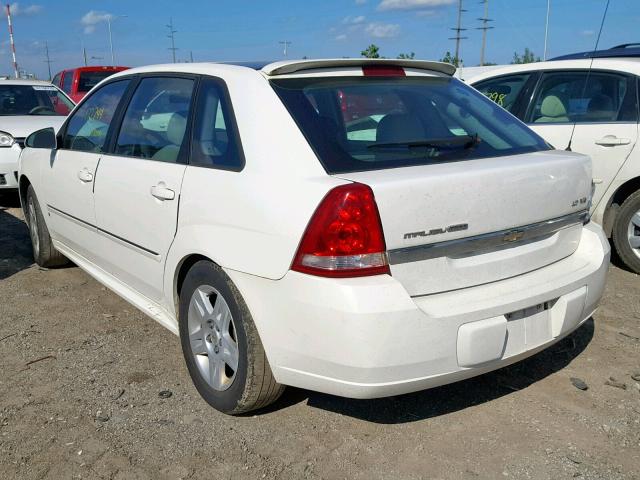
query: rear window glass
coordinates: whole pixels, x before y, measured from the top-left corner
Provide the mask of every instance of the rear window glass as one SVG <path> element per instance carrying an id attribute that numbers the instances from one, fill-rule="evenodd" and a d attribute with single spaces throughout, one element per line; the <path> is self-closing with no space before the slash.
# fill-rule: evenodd
<path id="1" fill-rule="evenodd" d="M 272 85 L 329 173 L 361 171 L 527 153 L 551 148 L 538 135 L 479 93 L 455 79 L 436 77 L 348 77 L 336 78 L 309 77 L 272 80 Z"/>
<path id="2" fill-rule="evenodd" d="M 82 93 L 90 91 L 97 84 L 104 79 L 112 75 L 117 72 L 111 71 L 96 71 L 94 72 L 81 72 L 78 83 L 77 91 Z"/>

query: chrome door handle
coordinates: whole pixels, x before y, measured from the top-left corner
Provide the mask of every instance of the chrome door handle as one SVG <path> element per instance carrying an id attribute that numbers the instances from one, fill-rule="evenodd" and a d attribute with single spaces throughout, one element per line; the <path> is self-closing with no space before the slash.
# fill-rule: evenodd
<path id="1" fill-rule="evenodd" d="M 175 194 L 174 190 L 168 189 L 164 183 L 165 182 L 161 182 L 156 185 L 152 186 L 150 190 L 151 195 L 160 200 L 172 200 L 175 198 Z"/>
<path id="2" fill-rule="evenodd" d="M 77 175 L 80 180 L 85 183 L 90 183 L 93 179 L 93 173 L 92 173 L 86 168 L 81 169 L 83 170 L 78 171 Z"/>
<path id="3" fill-rule="evenodd" d="M 614 135 L 606 135 L 600 139 L 595 141 L 596 145 L 607 146 L 627 145 L 631 143 L 631 140 L 627 138 L 619 138 Z"/>

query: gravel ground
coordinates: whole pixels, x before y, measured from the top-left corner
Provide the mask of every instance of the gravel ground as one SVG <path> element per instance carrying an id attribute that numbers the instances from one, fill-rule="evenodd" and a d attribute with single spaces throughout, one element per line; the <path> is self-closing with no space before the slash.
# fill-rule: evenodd
<path id="1" fill-rule="evenodd" d="M 273 408 L 237 419 L 215 412 L 196 394 L 183 363 L 178 339 L 75 267 L 43 271 L 33 264 L 27 230 L 14 197 L 0 199 L 0 268 L 0 479 L 112 478 L 117 479 L 241 478 L 316 479 L 548 478 L 621 479 L 640 478 L 640 384 L 630 376 L 640 373 L 640 284 L 637 276 L 612 265 L 603 302 L 595 318 L 559 344 L 519 364 L 474 379 L 419 393 L 372 401 L 356 401 L 290 388 Z M 571 384 L 572 376 L 582 380 L 590 387 L 583 392 Z M 625 388 L 606 384 L 610 377 L 623 384 Z"/>

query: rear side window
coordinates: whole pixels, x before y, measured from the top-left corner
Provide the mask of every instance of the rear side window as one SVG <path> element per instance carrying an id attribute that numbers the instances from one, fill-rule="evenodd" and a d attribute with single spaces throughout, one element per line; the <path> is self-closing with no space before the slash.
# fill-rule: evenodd
<path id="1" fill-rule="evenodd" d="M 240 146 L 240 142 L 230 104 L 223 84 L 217 80 L 209 78 L 201 81 L 195 115 L 190 160 L 191 165 L 239 171 L 244 167 L 244 158 Z"/>
<path id="2" fill-rule="evenodd" d="M 491 100 L 503 108 L 513 113 L 513 109 L 518 96 L 530 77 L 530 73 L 505 76 L 484 81 L 477 84 L 473 85 L 477 90 L 486 96 Z"/>
<path id="3" fill-rule="evenodd" d="M 130 101 L 123 119 L 117 141 L 115 154 L 172 163 L 179 162 L 184 141 L 194 85 L 194 80 L 186 78 L 158 77 L 151 77 L 142 79 Z"/>
<path id="4" fill-rule="evenodd" d="M 59 73 L 55 75 L 52 81 L 53 84 L 59 87 L 60 87 L 60 79 L 61 73 Z"/>
<path id="5" fill-rule="evenodd" d="M 563 123 L 636 122 L 638 114 L 636 85 L 634 78 L 619 74 L 604 72 L 584 72 L 557 72 L 547 73 L 543 75 L 532 103 L 528 117 L 528 123 Z"/>
<path id="6" fill-rule="evenodd" d="M 422 77 L 310 77 L 273 80 L 272 84 L 328 172 L 336 173 L 371 170 L 518 154 L 550 149 L 548 145 L 536 134 L 477 91 L 452 78 Z"/>
<path id="7" fill-rule="evenodd" d="M 99 153 L 104 151 L 105 144 L 110 124 L 116 109 L 129 83 L 129 80 L 122 80 L 104 86 L 90 96 L 73 114 L 69 120 L 63 139 L 63 148 L 73 150 Z"/>
<path id="8" fill-rule="evenodd" d="M 68 71 L 63 74 L 63 83 L 61 88 L 65 93 L 70 94 L 71 92 L 73 76 L 73 71 Z"/>

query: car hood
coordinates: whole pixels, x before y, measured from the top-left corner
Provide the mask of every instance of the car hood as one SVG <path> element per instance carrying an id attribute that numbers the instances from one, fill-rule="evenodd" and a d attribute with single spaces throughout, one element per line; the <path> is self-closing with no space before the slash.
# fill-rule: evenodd
<path id="1" fill-rule="evenodd" d="M 67 117 L 65 116 L 0 116 L 0 130 L 10 134 L 15 138 L 23 138 L 38 130 L 49 127 L 53 127 L 57 132 Z"/>

